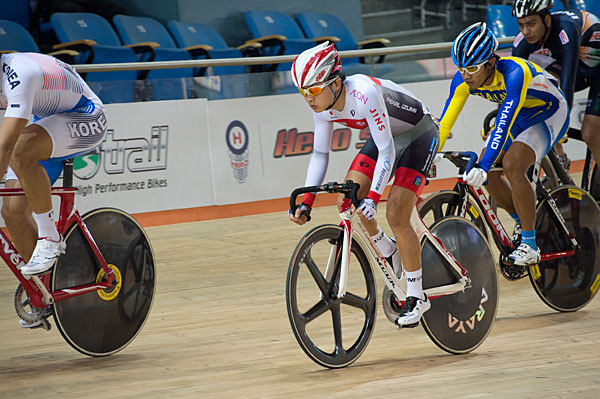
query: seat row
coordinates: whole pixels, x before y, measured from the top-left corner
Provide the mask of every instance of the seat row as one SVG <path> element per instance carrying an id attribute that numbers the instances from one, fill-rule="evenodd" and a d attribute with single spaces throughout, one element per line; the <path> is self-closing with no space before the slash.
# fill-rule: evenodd
<path id="1" fill-rule="evenodd" d="M 99 15 L 90 13 L 56 13 L 51 16 L 51 23 L 59 43 L 53 46 L 58 54 L 70 56 L 75 64 L 89 64 L 152 61 L 171 61 L 201 59 L 239 58 L 246 56 L 264 56 L 297 54 L 325 40 L 335 42 L 339 50 L 353 50 L 361 46 L 365 48 L 385 46 L 386 40 L 373 40 L 357 43 L 346 25 L 334 15 L 318 13 L 300 13 L 296 21 L 286 14 L 278 11 L 247 11 L 245 18 L 253 38 L 238 47 L 228 46 L 219 33 L 207 25 L 193 22 L 170 21 L 166 27 L 153 18 L 121 15 L 114 16 L 112 25 Z M 212 68 L 207 72 L 206 68 L 184 68 L 143 71 L 96 72 L 87 74 L 86 81 L 98 83 L 105 92 L 112 83 L 117 86 L 119 81 L 149 80 L 153 82 L 151 98 L 155 100 L 186 97 L 185 93 L 176 95 L 168 88 L 174 84 L 172 80 L 209 75 L 216 76 L 243 74 L 248 72 L 287 71 L 291 65 L 286 63 L 255 67 L 250 70 L 244 66 L 225 66 Z M 37 44 L 24 28 L 11 21 L 0 21 L 0 51 L 27 51 L 40 52 Z M 371 67 L 362 63 L 357 57 L 344 60 L 346 70 L 350 73 L 370 73 Z M 125 93 L 121 90 L 110 90 L 119 98 L 104 98 L 106 102 L 131 101 L 133 94 Z M 392 68 L 380 64 L 381 73 Z"/>

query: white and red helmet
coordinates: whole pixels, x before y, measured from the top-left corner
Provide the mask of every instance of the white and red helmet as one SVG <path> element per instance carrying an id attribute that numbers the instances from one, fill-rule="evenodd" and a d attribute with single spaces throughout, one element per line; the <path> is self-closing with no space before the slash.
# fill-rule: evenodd
<path id="1" fill-rule="evenodd" d="M 341 62 L 336 49 L 333 43 L 325 42 L 305 51 L 298 55 L 292 64 L 291 73 L 294 83 L 299 88 L 303 88 L 328 81 L 332 74 L 341 72 Z"/>

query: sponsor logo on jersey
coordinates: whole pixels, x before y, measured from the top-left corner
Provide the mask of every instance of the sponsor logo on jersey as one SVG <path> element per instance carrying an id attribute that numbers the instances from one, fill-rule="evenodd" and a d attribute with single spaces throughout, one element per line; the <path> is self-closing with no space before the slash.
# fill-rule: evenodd
<path id="1" fill-rule="evenodd" d="M 20 84 L 20 81 L 17 79 L 19 78 L 16 72 L 11 67 L 4 63 L 2 66 L 2 70 L 5 75 L 6 78 L 8 83 L 11 87 L 12 90 Z"/>
<path id="2" fill-rule="evenodd" d="M 385 128 L 385 120 L 381 118 L 385 117 L 385 115 L 381 116 L 377 110 L 378 109 L 371 109 L 370 111 L 371 115 L 376 123 L 379 131 L 383 131 Z"/>
<path id="3" fill-rule="evenodd" d="M 552 56 L 552 54 L 550 50 L 546 48 L 541 48 L 533 52 L 536 54 L 538 54 L 546 56 Z"/>
<path id="4" fill-rule="evenodd" d="M 600 41 L 600 31 L 597 31 L 592 34 L 589 40 L 591 42 L 595 42 Z"/>
<path id="5" fill-rule="evenodd" d="M 106 119 L 104 115 L 100 115 L 97 121 L 87 122 L 77 122 L 67 123 L 67 127 L 68 127 L 71 138 L 84 137 L 92 136 L 97 135 L 102 135 L 106 130 L 107 125 L 106 123 Z"/>
<path id="6" fill-rule="evenodd" d="M 368 99 L 363 93 L 358 91 L 354 89 L 354 90 L 351 91 L 350 96 L 357 98 L 357 99 L 365 104 L 367 103 Z"/>
<path id="7" fill-rule="evenodd" d="M 519 44 L 524 38 L 525 37 L 521 34 L 523 33 L 519 33 L 516 37 L 513 43 L 513 47 L 517 47 Z"/>
<path id="8" fill-rule="evenodd" d="M 563 30 L 561 30 L 560 34 L 559 32 L 559 37 L 562 44 L 564 45 L 568 43 L 569 41 L 569 39 L 565 31 Z"/>
<path id="9" fill-rule="evenodd" d="M 20 108 L 20 104 L 11 104 L 10 107 L 13 108 Z"/>
<path id="10" fill-rule="evenodd" d="M 415 176 L 415 178 L 413 182 L 414 185 L 418 187 L 420 187 L 422 183 L 423 179 L 419 176 Z"/>

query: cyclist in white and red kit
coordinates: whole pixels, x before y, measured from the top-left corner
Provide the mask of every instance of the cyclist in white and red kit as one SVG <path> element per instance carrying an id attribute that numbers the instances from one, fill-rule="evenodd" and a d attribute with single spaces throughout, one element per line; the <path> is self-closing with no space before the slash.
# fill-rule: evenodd
<path id="1" fill-rule="evenodd" d="M 107 123 L 103 104 L 72 67 L 50 56 L 36 53 L 13 53 L 1 55 L 0 107 L 7 109 L 0 125 L 0 175 L 8 169 L 6 187 L 23 187 L 25 197 L 7 197 L 3 204 L 2 213 L 15 245 L 27 263 L 20 271 L 25 275 L 45 274 L 52 268 L 59 255 L 65 251 L 65 244 L 54 224 L 50 186 L 60 176 L 62 161 L 89 151 L 101 143 L 106 131 Z M 28 123 L 32 115 L 33 121 Z"/>
<path id="2" fill-rule="evenodd" d="M 426 178 L 439 145 L 439 131 L 428 110 L 423 103 L 407 90 L 391 81 L 363 75 L 343 76 L 340 60 L 334 45 L 326 42 L 302 53 L 295 59 L 291 71 L 294 82 L 313 112 L 314 124 L 314 148 L 308 168 L 305 186 L 313 186 L 322 184 L 328 164 L 334 122 L 358 129 L 369 128 L 371 135 L 351 165 L 345 180 L 351 180 L 360 184 L 359 196 L 362 200 L 358 211 L 363 217 L 365 226 L 384 255 L 392 260 L 392 264 L 396 273 L 400 273 L 400 259 L 407 278 L 407 299 L 396 322 L 397 327 L 413 327 L 417 325 L 423 313 L 430 308 L 430 302 L 422 290 L 421 250 L 417 236 L 410 222 L 410 216 L 426 182 Z M 395 242 L 383 233 L 375 220 L 377 205 L 390 177 L 394 178 L 387 205 L 387 220 L 394 234 Z M 315 199 L 315 193 L 304 194 L 303 201 L 295 215 L 290 215 L 290 219 L 299 224 L 305 224 Z"/>

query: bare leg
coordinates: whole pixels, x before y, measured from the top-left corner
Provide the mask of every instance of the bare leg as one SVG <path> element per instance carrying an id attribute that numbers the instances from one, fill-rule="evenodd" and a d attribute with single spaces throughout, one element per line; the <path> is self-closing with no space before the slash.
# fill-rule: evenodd
<path id="1" fill-rule="evenodd" d="M 397 186 L 393 186 L 391 190 L 387 206 L 387 219 L 395 237 L 404 269 L 409 272 L 416 271 L 421 268 L 421 250 L 418 238 L 410 222 L 410 218 L 416 203 L 417 197 L 415 193 L 407 189 Z"/>
<path id="2" fill-rule="evenodd" d="M 26 127 L 16 143 L 11 162 L 11 166 L 17 175 L 32 209 L 37 215 L 52 210 L 51 185 L 48 176 L 45 170 L 38 161 L 48 159 L 52 151 L 52 142 L 47 132 L 39 125 L 32 124 Z"/>
<path id="3" fill-rule="evenodd" d="M 517 141 L 512 143 L 504 158 L 504 170 L 512 188 L 512 192 L 513 202 L 520 219 L 523 230 L 534 230 L 535 226 L 535 206 L 536 200 L 535 193 L 526 175 L 526 171 L 535 161 L 535 153 L 530 147 L 523 143 Z"/>
<path id="4" fill-rule="evenodd" d="M 37 235 L 37 226 L 32 216 L 32 212 L 27 199 L 23 196 L 8 196 L 4 198 L 2 209 L 2 216 L 11 237 L 12 242 L 26 263 L 30 258 L 36 245 Z M 21 187 L 17 180 L 9 180 L 5 184 L 6 188 L 12 188 Z"/>
<path id="5" fill-rule="evenodd" d="M 596 162 L 596 163 L 600 163 L 600 116 L 586 114 L 583 121 L 582 126 L 582 137 L 588 146 L 592 153 Z"/>
<path id="6" fill-rule="evenodd" d="M 499 172 L 492 172 L 488 173 L 488 183 L 485 187 L 488 192 L 501 207 L 511 214 L 515 212 L 515 208 L 513 202 L 512 192 L 511 187 L 507 180 L 503 177 L 503 173 L 498 171 Z"/>

